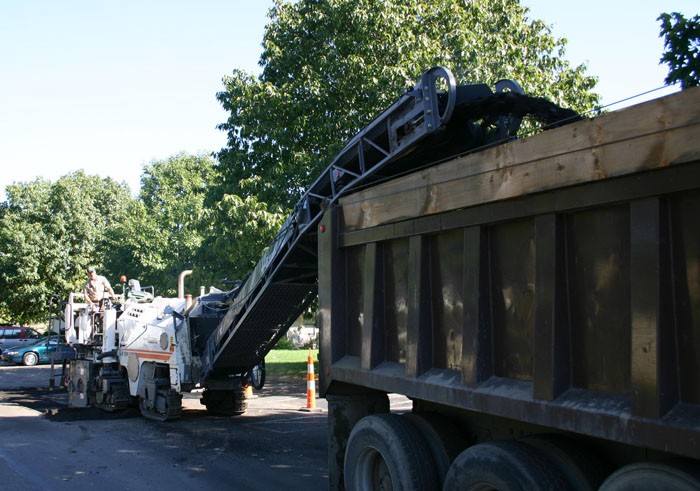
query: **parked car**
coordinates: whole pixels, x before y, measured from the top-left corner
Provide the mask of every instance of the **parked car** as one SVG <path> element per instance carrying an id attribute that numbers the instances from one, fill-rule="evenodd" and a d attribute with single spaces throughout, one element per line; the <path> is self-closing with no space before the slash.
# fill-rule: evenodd
<path id="1" fill-rule="evenodd" d="M 24 346 L 32 344 L 41 338 L 41 334 L 36 330 L 30 327 L 4 325 L 0 325 L 0 355 L 6 348 L 18 346 Z"/>
<path id="2" fill-rule="evenodd" d="M 74 358 L 75 353 L 72 347 L 67 346 L 59 336 L 51 336 L 26 346 L 18 346 L 5 349 L 2 354 L 2 360 L 7 362 L 29 366 L 33 366 L 39 363 L 50 363 L 52 359 L 56 362 L 66 359 Z"/>

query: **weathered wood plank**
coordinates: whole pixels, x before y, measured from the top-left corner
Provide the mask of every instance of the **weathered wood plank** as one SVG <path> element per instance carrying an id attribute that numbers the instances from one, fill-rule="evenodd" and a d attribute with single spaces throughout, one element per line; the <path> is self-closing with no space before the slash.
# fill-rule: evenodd
<path id="1" fill-rule="evenodd" d="M 694 88 L 593 119 L 570 125 L 450 161 L 348 196 L 340 200 L 345 231 L 357 230 L 416 216 L 425 215 L 521 196 L 542 191 L 700 160 L 700 150 L 696 142 L 700 140 L 700 88 Z M 657 117 L 648 118 L 650 113 Z"/>

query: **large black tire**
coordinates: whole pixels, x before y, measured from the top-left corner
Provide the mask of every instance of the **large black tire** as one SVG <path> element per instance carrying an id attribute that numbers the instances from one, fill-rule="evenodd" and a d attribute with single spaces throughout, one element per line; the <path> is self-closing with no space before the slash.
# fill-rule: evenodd
<path id="1" fill-rule="evenodd" d="M 233 391 L 233 400 L 232 404 L 233 408 L 232 412 L 232 416 L 238 416 L 242 415 L 247 411 L 247 407 L 248 403 L 245 393 L 245 388 L 241 388 Z"/>
<path id="2" fill-rule="evenodd" d="M 266 379 L 266 374 L 265 361 L 263 358 L 259 363 L 252 368 L 250 372 L 250 381 L 253 388 L 260 390 L 264 387 Z"/>
<path id="3" fill-rule="evenodd" d="M 653 490 L 696 491 L 700 490 L 700 469 L 695 465 L 683 462 L 642 462 L 625 466 L 612 474 L 600 487 L 600 491 L 642 491 Z"/>
<path id="4" fill-rule="evenodd" d="M 202 395 L 201 403 L 206 406 L 208 413 L 212 415 L 230 417 L 244 414 L 247 409 L 247 401 L 245 397 L 245 388 L 239 388 L 234 390 L 213 390 L 205 389 Z"/>
<path id="5" fill-rule="evenodd" d="M 403 416 L 415 426 L 424 438 L 430 450 L 436 469 L 438 480 L 441 487 L 451 464 L 454 460 L 468 445 L 459 427 L 443 416 L 434 413 L 424 412 L 419 413 L 407 413 Z"/>
<path id="6" fill-rule="evenodd" d="M 445 479 L 443 491 L 479 491 L 486 490 L 513 491 L 557 490 L 568 490 L 566 480 L 555 466 L 538 450 L 521 442 L 511 441 L 494 441 L 477 444 L 463 451 L 452 464 Z"/>
<path id="7" fill-rule="evenodd" d="M 37 365 L 39 361 L 39 357 L 37 353 L 29 351 L 23 355 L 22 361 L 23 365 L 28 366 L 33 366 Z"/>
<path id="8" fill-rule="evenodd" d="M 402 417 L 391 414 L 375 414 L 363 418 L 354 427 L 348 440 L 345 454 L 344 469 L 345 488 L 349 491 L 391 490 L 396 491 L 422 491 L 439 490 L 439 485 L 434 465 L 427 445 L 417 429 Z"/>
<path id="9" fill-rule="evenodd" d="M 572 440 L 563 436 L 551 434 L 543 434 L 526 437 L 521 440 L 527 444 L 536 448 L 544 453 L 551 462 L 555 464 L 567 480 L 571 491 L 596 491 L 613 470 L 612 466 L 596 455 L 594 451 L 584 443 Z"/>

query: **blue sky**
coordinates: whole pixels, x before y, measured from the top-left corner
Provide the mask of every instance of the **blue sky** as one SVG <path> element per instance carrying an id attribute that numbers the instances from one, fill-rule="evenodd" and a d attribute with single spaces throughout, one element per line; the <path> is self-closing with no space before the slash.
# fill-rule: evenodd
<path id="1" fill-rule="evenodd" d="M 209 153 L 225 145 L 225 135 L 215 127 L 227 117 L 214 96 L 222 87 L 221 78 L 236 67 L 257 74 L 262 37 L 272 0 L 205 0 L 198 2 L 179 0 L 102 1 L 88 0 L 0 0 L 0 198 L 4 199 L 4 187 L 13 182 L 27 182 L 39 177 L 53 181 L 79 168 L 92 175 L 109 176 L 128 185 L 136 194 L 144 164 L 182 152 Z M 568 38 L 566 58 L 573 64 L 587 63 L 589 74 L 599 76 L 598 90 L 605 105 L 662 86 L 668 68 L 657 63 L 664 48 L 656 18 L 662 12 L 678 11 L 689 17 L 698 13 L 698 0 L 610 1 L 589 0 L 586 4 L 546 0 L 520 0 L 531 9 L 531 18 L 540 18 L 553 27 L 555 36 Z M 671 92 L 667 89 L 645 97 L 652 98 Z"/>

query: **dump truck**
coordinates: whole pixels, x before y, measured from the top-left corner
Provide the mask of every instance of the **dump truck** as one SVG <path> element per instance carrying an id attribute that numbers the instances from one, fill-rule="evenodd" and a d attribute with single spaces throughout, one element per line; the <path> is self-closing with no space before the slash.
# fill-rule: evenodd
<path id="1" fill-rule="evenodd" d="M 700 88 L 693 88 L 662 98 L 553 129 L 537 135 L 463 155 L 345 195 L 319 221 L 319 262 L 320 394 L 328 400 L 330 489 L 530 490 L 535 489 L 700 489 L 700 146 Z M 408 414 L 391 413 L 388 394 L 403 394 L 413 402 Z"/>

